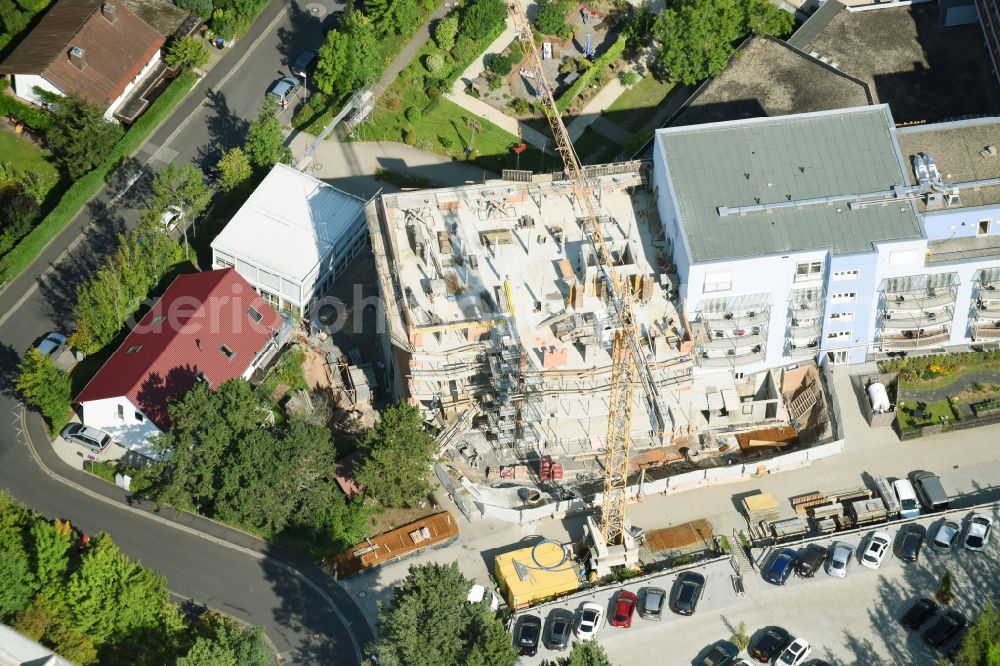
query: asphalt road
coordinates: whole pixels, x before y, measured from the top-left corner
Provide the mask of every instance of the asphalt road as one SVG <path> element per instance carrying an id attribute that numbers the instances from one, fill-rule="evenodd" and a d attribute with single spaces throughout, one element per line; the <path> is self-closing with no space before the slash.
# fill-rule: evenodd
<path id="1" fill-rule="evenodd" d="M 0 291 L 0 486 L 32 508 L 48 516 L 67 518 L 88 532 L 107 531 L 126 554 L 165 575 L 171 591 L 263 627 L 286 663 L 355 664 L 358 660 L 355 644 L 363 646 L 375 637 L 351 599 L 315 567 L 294 555 L 233 532 L 221 535 L 246 542 L 243 549 L 232 548 L 126 506 L 123 493 L 49 458 L 45 465 L 91 490 L 86 492 L 50 475 L 35 458 L 21 430 L 26 426 L 43 460 L 51 454 L 35 415 L 22 422 L 20 406 L 12 394 L 13 373 L 20 356 L 46 331 L 62 326 L 70 319 L 76 287 L 114 246 L 115 235 L 135 220 L 148 201 L 150 174 L 170 162 L 190 161 L 208 168 L 223 150 L 240 142 L 250 119 L 254 116 L 270 83 L 287 71 L 287 63 L 301 50 L 320 46 L 324 24 L 302 5 L 286 0 L 273 0 L 251 30 L 193 91 L 122 172 L 112 177 L 104 190 L 56 237 L 27 271 Z M 308 4 L 333 11 L 332 0 L 319 0 Z M 289 564 L 310 579 L 308 584 Z"/>

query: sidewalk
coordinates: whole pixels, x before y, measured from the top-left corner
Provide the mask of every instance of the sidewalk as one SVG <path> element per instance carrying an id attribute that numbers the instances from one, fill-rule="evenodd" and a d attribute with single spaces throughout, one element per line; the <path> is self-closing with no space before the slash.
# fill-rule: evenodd
<path id="1" fill-rule="evenodd" d="M 628 132 L 613 122 L 601 116 L 601 112 L 612 104 L 627 89 L 616 75 L 612 80 L 601 89 L 592 99 L 588 101 L 567 127 L 571 140 L 576 141 L 588 127 L 592 126 L 595 131 L 614 142 L 624 146 L 630 136 Z M 630 66 L 631 71 L 634 71 L 634 66 Z"/>
<path id="2" fill-rule="evenodd" d="M 543 147 L 549 143 L 548 136 L 504 113 L 492 106 L 465 93 L 465 89 L 485 68 L 485 57 L 490 54 L 502 52 L 511 42 L 517 39 L 517 32 L 510 18 L 507 18 L 505 31 L 486 48 L 480 55 L 462 74 L 454 83 L 448 95 L 450 100 L 472 113 L 488 120 L 508 132 L 521 138 L 525 142 L 537 147 Z"/>

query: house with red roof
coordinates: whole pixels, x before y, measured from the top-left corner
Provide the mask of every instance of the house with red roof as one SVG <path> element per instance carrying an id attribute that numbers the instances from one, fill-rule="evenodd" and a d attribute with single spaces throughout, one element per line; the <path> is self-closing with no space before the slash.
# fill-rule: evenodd
<path id="1" fill-rule="evenodd" d="M 28 35 L 0 65 L 0 74 L 12 75 L 12 88 L 17 96 L 36 104 L 42 103 L 35 87 L 59 95 L 76 95 L 97 104 L 109 119 L 125 104 L 132 92 L 158 66 L 165 37 L 129 9 L 124 2 L 111 2 L 103 0 L 57 0 Z"/>
<path id="2" fill-rule="evenodd" d="M 201 382 L 216 387 L 235 378 L 249 379 L 255 370 L 266 365 L 282 347 L 290 331 L 290 322 L 279 315 L 234 268 L 179 275 L 73 402 L 79 406 L 83 423 L 106 431 L 119 443 L 140 454 L 153 457 L 147 442 L 150 437 L 170 429 L 168 403 Z"/>

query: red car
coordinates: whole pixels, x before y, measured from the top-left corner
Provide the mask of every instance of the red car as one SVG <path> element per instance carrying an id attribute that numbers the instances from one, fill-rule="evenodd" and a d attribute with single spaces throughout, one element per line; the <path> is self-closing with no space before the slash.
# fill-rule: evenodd
<path id="1" fill-rule="evenodd" d="M 629 591 L 622 590 L 618 594 L 614 613 L 610 621 L 611 626 L 627 628 L 630 627 L 632 619 L 637 603 L 637 595 Z"/>

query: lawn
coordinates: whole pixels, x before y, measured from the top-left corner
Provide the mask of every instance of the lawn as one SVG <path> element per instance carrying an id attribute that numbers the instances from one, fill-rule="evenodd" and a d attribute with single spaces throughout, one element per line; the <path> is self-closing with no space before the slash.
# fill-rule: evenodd
<path id="1" fill-rule="evenodd" d="M 640 131 L 652 116 L 652 111 L 661 105 L 675 85 L 673 82 L 663 82 L 656 79 L 651 75 L 647 75 L 634 86 L 619 96 L 604 112 L 606 117 L 630 132 Z"/>
<path id="2" fill-rule="evenodd" d="M 901 431 L 910 430 L 921 427 L 940 424 L 942 416 L 951 421 L 957 420 L 955 414 L 947 400 L 943 400 L 921 403 L 925 407 L 919 410 L 917 402 L 911 400 L 902 405 L 898 417 L 899 426 Z"/>
<path id="3" fill-rule="evenodd" d="M 578 156 L 583 164 L 600 164 L 609 162 L 619 155 L 624 147 L 599 134 L 589 126 L 573 144 Z"/>
<path id="4" fill-rule="evenodd" d="M 910 389 L 920 391 L 933 390 L 949 386 L 967 374 L 975 372 L 995 373 L 1000 377 L 1000 352 L 963 352 L 965 353 L 930 356 L 907 359 L 884 361 L 880 364 L 883 372 L 899 371 L 899 390 Z"/>
<path id="5" fill-rule="evenodd" d="M 55 185 L 59 177 L 58 171 L 51 159 L 51 153 L 38 147 L 28 139 L 4 130 L 0 132 L 0 166 L 4 169 L 12 168 L 24 172 L 33 172 L 39 175 L 42 183 L 46 185 L 45 189 L 46 193 Z M 0 186 L 8 178 L 4 173 L 0 171 Z"/>

